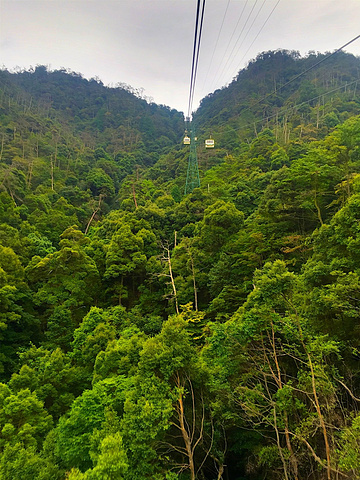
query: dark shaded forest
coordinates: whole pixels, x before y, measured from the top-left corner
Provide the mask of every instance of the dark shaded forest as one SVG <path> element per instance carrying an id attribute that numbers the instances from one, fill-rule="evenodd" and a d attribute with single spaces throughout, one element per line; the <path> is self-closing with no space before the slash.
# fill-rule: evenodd
<path id="1" fill-rule="evenodd" d="M 360 59 L 345 53 L 300 55 L 284 50 L 260 54 L 226 87 L 204 98 L 192 121 L 198 136 L 197 150 L 201 186 L 184 196 L 189 148 L 182 143 L 185 126 L 182 113 L 153 103 L 126 84 L 106 88 L 98 79 L 87 80 L 77 73 L 38 66 L 30 71 L 0 71 L 0 390 L 0 480 L 325 480 L 360 479 L 360 85 Z M 212 134 L 216 148 L 206 150 L 202 144 Z"/>

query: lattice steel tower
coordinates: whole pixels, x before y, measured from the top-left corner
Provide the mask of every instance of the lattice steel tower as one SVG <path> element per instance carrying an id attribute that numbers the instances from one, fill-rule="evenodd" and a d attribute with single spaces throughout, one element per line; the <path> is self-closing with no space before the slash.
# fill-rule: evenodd
<path id="1" fill-rule="evenodd" d="M 190 136 L 191 139 L 190 144 L 190 152 L 189 156 L 187 173 L 185 189 L 185 195 L 192 192 L 196 188 L 200 187 L 200 183 L 198 163 L 196 147 L 196 139 L 194 129 L 190 129 Z"/>

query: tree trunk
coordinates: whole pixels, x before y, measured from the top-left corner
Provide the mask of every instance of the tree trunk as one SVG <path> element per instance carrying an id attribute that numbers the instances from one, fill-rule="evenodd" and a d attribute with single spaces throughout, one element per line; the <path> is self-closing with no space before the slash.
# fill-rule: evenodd
<path id="1" fill-rule="evenodd" d="M 192 447 L 191 440 L 186 428 L 185 424 L 185 420 L 183 400 L 183 395 L 181 391 L 179 394 L 178 403 L 179 407 L 178 411 L 179 419 L 179 423 L 182 436 L 184 441 L 185 447 L 187 454 L 189 463 L 190 475 L 191 480 L 195 480 L 195 469 L 193 453 Z"/>

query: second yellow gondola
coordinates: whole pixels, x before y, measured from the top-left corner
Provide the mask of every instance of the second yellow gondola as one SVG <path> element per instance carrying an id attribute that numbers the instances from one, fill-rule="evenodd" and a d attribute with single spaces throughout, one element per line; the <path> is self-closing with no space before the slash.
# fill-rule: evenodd
<path id="1" fill-rule="evenodd" d="M 215 143 L 213 139 L 212 139 L 210 135 L 210 138 L 205 140 L 205 147 L 208 148 L 214 148 Z"/>

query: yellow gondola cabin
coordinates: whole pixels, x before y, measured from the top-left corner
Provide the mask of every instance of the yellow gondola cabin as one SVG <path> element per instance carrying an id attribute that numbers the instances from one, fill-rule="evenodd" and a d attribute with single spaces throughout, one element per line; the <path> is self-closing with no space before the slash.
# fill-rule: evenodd
<path id="1" fill-rule="evenodd" d="M 209 138 L 210 139 L 206 139 L 205 142 L 205 147 L 208 148 L 214 148 L 214 143 L 215 143 L 213 139 Z"/>

